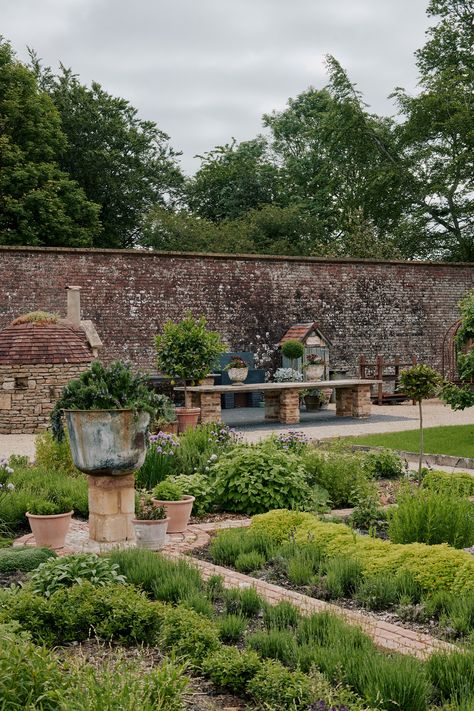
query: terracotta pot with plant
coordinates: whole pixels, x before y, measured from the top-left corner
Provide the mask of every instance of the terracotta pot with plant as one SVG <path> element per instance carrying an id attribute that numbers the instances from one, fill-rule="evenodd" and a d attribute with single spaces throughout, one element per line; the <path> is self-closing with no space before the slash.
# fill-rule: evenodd
<path id="1" fill-rule="evenodd" d="M 302 396 L 304 400 L 306 411 L 310 412 L 320 410 L 326 408 L 329 400 L 326 395 L 325 392 L 320 389 L 316 388 L 313 388 L 302 391 Z"/>
<path id="2" fill-rule="evenodd" d="M 152 496 L 144 492 L 137 497 L 135 519 L 133 519 L 137 547 L 152 550 L 157 550 L 164 546 L 166 542 L 166 536 L 169 519 L 163 506 L 155 506 L 153 500 Z"/>
<path id="3" fill-rule="evenodd" d="M 156 336 L 157 366 L 160 371 L 174 379 L 184 380 L 185 407 L 176 409 L 180 432 L 197 425 L 200 414 L 200 408 L 189 406 L 187 387 L 191 383 L 198 382 L 207 376 L 215 365 L 219 355 L 226 349 L 218 333 L 207 329 L 207 320 L 203 317 L 196 319 L 189 313 L 183 320 L 177 323 L 170 321 L 165 323 L 162 333 Z"/>
<path id="4" fill-rule="evenodd" d="M 41 547 L 48 547 L 54 549 L 59 549 L 64 547 L 67 533 L 68 533 L 73 513 L 71 500 L 64 497 L 57 497 L 53 500 L 42 499 L 29 503 L 26 515 L 29 521 L 30 527 L 35 539 L 36 546 Z"/>
<path id="5" fill-rule="evenodd" d="M 230 361 L 225 368 L 227 372 L 228 376 L 231 381 L 232 385 L 238 385 L 244 382 L 248 375 L 248 365 L 242 358 L 238 356 L 233 356 Z"/>
<path id="6" fill-rule="evenodd" d="M 169 519 L 168 528 L 168 533 L 174 533 L 183 532 L 188 525 L 195 497 L 183 494 L 182 488 L 176 483 L 166 478 L 153 489 L 153 502 L 155 506 L 163 506 Z"/>

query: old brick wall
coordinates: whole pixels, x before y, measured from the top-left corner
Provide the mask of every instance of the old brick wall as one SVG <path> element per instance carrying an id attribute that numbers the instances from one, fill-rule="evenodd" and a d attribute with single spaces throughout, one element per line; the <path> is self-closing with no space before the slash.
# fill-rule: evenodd
<path id="1" fill-rule="evenodd" d="M 128 358 L 149 370 L 154 370 L 153 335 L 158 332 L 166 319 L 180 319 L 188 308 L 196 315 L 204 314 L 212 327 L 220 331 L 232 350 L 250 350 L 255 352 L 261 365 L 267 364 L 278 340 L 292 323 L 315 321 L 332 342 L 331 362 L 339 365 L 346 364 L 355 372 L 357 355 L 417 356 L 419 360 L 440 368 L 443 332 L 459 317 L 456 304 L 468 288 L 474 288 L 474 270 L 472 265 L 286 258 L 230 255 L 162 254 L 133 251 L 47 249 L 0 247 L 0 329 L 21 313 L 36 309 L 44 309 L 65 315 L 66 289 L 67 284 L 82 286 L 82 317 L 93 320 L 104 343 L 106 359 Z"/>

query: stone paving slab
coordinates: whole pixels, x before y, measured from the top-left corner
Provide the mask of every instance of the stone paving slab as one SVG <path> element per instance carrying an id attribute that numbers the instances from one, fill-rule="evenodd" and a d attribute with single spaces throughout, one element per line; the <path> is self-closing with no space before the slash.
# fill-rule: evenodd
<path id="1" fill-rule="evenodd" d="M 270 603 L 275 604 L 283 600 L 291 602 L 305 614 L 311 614 L 315 612 L 329 612 L 343 618 L 347 622 L 358 626 L 371 637 L 377 646 L 387 651 L 394 651 L 424 659 L 436 651 L 453 651 L 454 646 L 425 634 L 401 627 L 357 611 L 351 610 L 286 589 L 279 586 L 191 556 L 193 550 L 205 546 L 210 540 L 210 533 L 215 530 L 245 527 L 251 524 L 249 518 L 237 520 L 233 519 L 210 523 L 195 524 L 190 526 L 182 533 L 168 535 L 166 544 L 159 552 L 172 559 L 183 559 L 197 567 L 205 580 L 215 574 L 222 576 L 224 587 L 254 587 L 261 596 Z M 87 550 L 88 526 L 86 522 L 73 519 L 66 541 L 66 546 L 57 553 L 61 555 Z M 14 546 L 24 545 L 35 546 L 33 534 L 28 534 L 15 540 Z"/>

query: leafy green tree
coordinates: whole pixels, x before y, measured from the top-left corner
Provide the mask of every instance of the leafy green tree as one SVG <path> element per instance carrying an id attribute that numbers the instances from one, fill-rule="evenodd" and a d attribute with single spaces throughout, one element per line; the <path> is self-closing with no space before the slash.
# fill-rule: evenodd
<path id="1" fill-rule="evenodd" d="M 442 377 L 437 371 L 426 365 L 422 364 L 418 364 L 409 369 L 402 372 L 400 378 L 400 389 L 406 396 L 418 402 L 419 410 L 420 445 L 419 450 L 419 477 L 421 481 L 422 469 L 422 462 L 424 446 L 423 420 L 422 401 L 427 398 L 434 397 L 440 390 L 442 383 Z"/>
<path id="2" fill-rule="evenodd" d="M 421 91 L 414 98 L 399 88 L 395 93 L 403 119 L 397 133 L 400 149 L 399 170 L 410 184 L 411 199 L 406 209 L 405 235 L 410 251 L 416 256 L 437 256 L 443 258 L 470 261 L 474 260 L 474 41 L 474 0 L 431 0 L 427 10 L 429 17 L 439 17 L 439 22 L 428 30 L 428 42 L 416 53 Z"/>
<path id="3" fill-rule="evenodd" d="M 139 239 L 144 215 L 152 206 L 169 204 L 178 199 L 183 181 L 183 177 L 177 163 L 178 154 L 169 146 L 169 137 L 152 122 L 139 119 L 136 109 L 126 100 L 111 95 L 95 82 L 89 87 L 82 84 L 72 71 L 61 66 L 60 74 L 54 75 L 50 68 L 43 68 L 34 53 L 31 53 L 33 68 L 43 89 L 47 91 L 59 113 L 68 142 L 61 156 L 61 167 L 80 184 L 89 199 L 100 205 L 100 219 L 103 226 L 103 234 L 94 240 L 94 246 L 116 248 L 133 247 Z"/>
<path id="4" fill-rule="evenodd" d="M 186 192 L 188 205 L 194 214 L 212 221 L 235 220 L 246 214 L 249 210 L 274 201 L 278 190 L 278 169 L 269 159 L 267 142 L 262 136 L 250 141 L 243 142 L 239 144 L 234 140 L 229 144 L 217 147 L 200 157 L 202 165 L 193 178 L 188 181 Z"/>
<path id="5" fill-rule="evenodd" d="M 455 342 L 457 357 L 458 372 L 460 380 L 466 384 L 459 386 L 453 383 L 447 383 L 444 387 L 442 393 L 443 400 L 455 410 L 463 410 L 474 405 L 474 392 L 472 388 L 472 383 L 474 383 L 474 290 L 470 290 L 459 304 L 461 312 L 461 325 L 456 335 Z"/>
<path id="6" fill-rule="evenodd" d="M 100 224 L 98 218 L 98 206 L 88 200 L 83 190 L 59 166 L 58 162 L 66 148 L 66 139 L 62 131 L 60 117 L 50 98 L 39 89 L 34 74 L 16 59 L 9 44 L 0 38 L 0 243 L 9 245 L 66 246 L 76 247 L 90 246 L 100 233 Z"/>

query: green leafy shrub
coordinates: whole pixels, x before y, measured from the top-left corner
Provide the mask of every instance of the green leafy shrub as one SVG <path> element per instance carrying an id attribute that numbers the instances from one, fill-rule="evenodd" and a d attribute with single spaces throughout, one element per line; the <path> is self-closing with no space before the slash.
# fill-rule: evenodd
<path id="1" fill-rule="evenodd" d="M 117 361 L 105 367 L 99 360 L 92 362 L 90 369 L 84 372 L 76 379 L 69 382 L 64 388 L 51 413 L 51 421 L 53 436 L 59 441 L 63 440 L 64 434 L 62 415 L 62 409 L 92 410 L 97 409 L 131 409 L 137 412 L 148 412 L 153 420 L 160 406 L 159 396 L 148 386 L 148 376 L 133 371 L 131 365 Z"/>
<path id="2" fill-rule="evenodd" d="M 428 489 L 440 493 L 444 493 L 451 496 L 462 497 L 474 496 L 474 477 L 466 473 L 450 473 L 442 471 L 433 470 L 428 472 L 423 479 L 422 485 L 424 489 Z"/>
<path id="3" fill-rule="evenodd" d="M 152 551 L 144 549 L 114 550 L 110 555 L 111 561 L 118 565 L 120 573 L 124 575 L 128 582 L 139 587 L 155 599 L 172 603 L 176 603 L 185 598 L 189 598 L 203 589 L 203 584 L 199 571 L 185 560 L 172 561 Z"/>
<path id="4" fill-rule="evenodd" d="M 10 548 L 0 549 L 0 574 L 9 574 L 17 571 L 26 572 L 34 570 L 42 563 L 51 558 L 56 558 L 56 552 L 47 548 L 18 547 Z"/>
<path id="5" fill-rule="evenodd" d="M 295 636 L 292 632 L 287 629 L 270 628 L 264 631 L 258 631 L 250 635 L 247 639 L 247 644 L 250 648 L 255 650 L 262 658 L 269 659 L 275 659 L 290 667 L 295 667 L 297 660 L 297 644 Z"/>
<path id="6" fill-rule="evenodd" d="M 356 598 L 362 605 L 368 609 L 373 611 L 384 610 L 395 604 L 399 599 L 397 583 L 394 577 L 382 574 L 379 574 L 365 578 L 357 589 Z"/>
<path id="7" fill-rule="evenodd" d="M 179 657 L 189 661 L 195 669 L 200 669 L 203 661 L 209 654 L 220 647 L 217 628 L 209 623 L 209 619 L 186 607 L 177 607 L 168 609 L 159 630 L 159 643 Z"/>
<path id="8" fill-rule="evenodd" d="M 437 702 L 459 703 L 470 702 L 474 699 L 474 653 L 469 651 L 444 653 L 438 652 L 431 655 L 427 662 L 427 671 L 435 692 Z"/>
<path id="9" fill-rule="evenodd" d="M 209 551 L 212 559 L 217 565 L 234 566 L 239 556 L 251 553 L 258 553 L 263 559 L 263 564 L 274 554 L 275 546 L 271 538 L 267 534 L 245 528 L 246 529 L 229 529 L 218 532 L 212 539 Z"/>
<path id="10" fill-rule="evenodd" d="M 31 590 L 37 594 L 49 597 L 57 590 L 63 587 L 68 587 L 88 581 L 95 587 L 106 586 L 110 584 L 120 584 L 125 582 L 125 578 L 118 571 L 118 565 L 113 563 L 108 559 L 92 554 L 77 554 L 58 558 L 52 558 L 42 563 L 30 575 Z"/>
<path id="11" fill-rule="evenodd" d="M 470 546 L 474 543 L 474 506 L 468 501 L 443 492 L 439 493 L 431 490 L 410 488 L 399 495 L 397 508 L 390 512 L 388 533 L 391 540 L 396 543 L 407 543 L 420 542 L 431 544 L 447 543 L 456 548 L 462 548 Z"/>
<path id="12" fill-rule="evenodd" d="M 264 624 L 267 629 L 277 629 L 282 630 L 290 628 L 296 628 L 300 620 L 300 614 L 298 609 L 293 605 L 286 601 L 282 601 L 274 605 L 265 605 L 263 612 L 263 620 Z"/>
<path id="13" fill-rule="evenodd" d="M 359 659 L 355 658 L 353 662 L 354 667 L 352 683 L 371 705 L 378 706 L 389 711 L 427 711 L 429 705 L 430 687 L 423 663 L 409 656 L 399 655 L 388 656 L 383 654 L 372 654 Z"/>
<path id="14" fill-rule="evenodd" d="M 253 514 L 287 505 L 291 508 L 297 508 L 306 505 L 310 496 L 310 491 L 306 483 L 306 475 L 300 459 L 296 456 L 264 443 L 256 445 L 238 445 L 230 451 L 223 454 L 213 467 L 215 479 L 215 495 L 220 507 L 225 510 Z"/>
<path id="15" fill-rule="evenodd" d="M 383 449 L 378 451 L 372 451 L 366 454 L 363 460 L 363 469 L 372 477 L 378 479 L 385 479 L 398 478 L 402 476 L 404 472 L 404 463 L 400 456 L 396 454 L 393 450 L 387 449 Z"/>
<path id="16" fill-rule="evenodd" d="M 209 618 L 213 618 L 214 614 L 214 608 L 212 603 L 206 596 L 204 592 L 195 591 L 181 597 L 180 603 L 184 606 L 200 614 Z"/>
<path id="17" fill-rule="evenodd" d="M 459 594 L 474 589 L 474 558 L 467 552 L 455 549 L 445 544 L 432 546 L 420 543 L 404 544 L 396 544 L 391 542 L 357 534 L 346 525 L 324 522 L 309 514 L 300 514 L 298 519 L 292 519 L 292 512 L 277 511 L 259 515 L 253 518 L 250 529 L 271 536 L 280 541 L 285 538 L 294 540 L 297 545 L 304 549 L 308 545 L 318 544 L 323 557 L 338 555 L 356 558 L 360 561 L 364 577 L 379 573 L 389 575 L 400 573 L 410 573 L 423 593 L 432 593 L 438 590 L 446 590 Z M 293 527 L 287 525 L 290 520 Z"/>
<path id="18" fill-rule="evenodd" d="M 200 473 L 190 475 L 181 475 L 173 477 L 172 481 L 180 487 L 182 491 L 189 495 L 194 496 L 195 500 L 193 504 L 193 515 L 198 517 L 203 516 L 213 511 L 215 507 L 215 498 L 214 494 L 213 483 L 210 478 Z"/>
<path id="19" fill-rule="evenodd" d="M 368 531 L 373 527 L 381 524 L 381 522 L 386 520 L 386 513 L 380 506 L 379 493 L 375 482 L 371 481 L 361 481 L 352 493 L 352 497 L 354 508 L 348 520 L 352 527 Z"/>
<path id="20" fill-rule="evenodd" d="M 453 596 L 451 603 L 447 611 L 447 616 L 449 620 L 449 626 L 459 634 L 464 635 L 468 635 L 474 628 L 474 590 L 463 595 L 457 596 Z"/>
<path id="21" fill-rule="evenodd" d="M 255 701 L 271 711 L 306 711 L 313 700 L 311 682 L 308 676 L 298 671 L 290 671 L 277 661 L 273 660 L 266 660 L 255 675 L 249 682 L 247 687 L 248 691 Z"/>
<path id="22" fill-rule="evenodd" d="M 310 584 L 314 577 L 315 571 L 313 567 L 311 559 L 306 555 L 304 549 L 291 555 L 286 562 L 286 572 L 289 580 L 293 585 L 302 586 Z"/>
<path id="23" fill-rule="evenodd" d="M 212 467 L 222 453 L 231 449 L 238 442 L 239 436 L 233 429 L 223 423 L 208 423 L 199 425 L 195 428 L 189 429 L 179 437 L 179 446 L 176 451 L 175 466 L 175 475 L 192 475 L 196 473 L 204 475 L 208 478 L 212 473 Z"/>
<path id="24" fill-rule="evenodd" d="M 62 441 L 58 442 L 49 431 L 45 432 L 37 436 L 35 442 L 35 465 L 44 469 L 51 469 L 63 472 L 69 476 L 77 477 L 83 475 L 74 465 L 69 444 L 68 436 L 66 434 Z"/>
<path id="25" fill-rule="evenodd" d="M 227 614 L 240 614 L 248 618 L 256 617 L 262 608 L 262 600 L 256 591 L 253 587 L 240 589 L 232 588 L 224 591 L 224 603 Z"/>
<path id="26" fill-rule="evenodd" d="M 342 451 L 334 451 L 325 452 L 311 447 L 303 458 L 303 464 L 308 476 L 309 484 L 316 484 L 327 490 L 333 507 L 338 508 L 354 505 L 353 493 L 361 483 L 367 479 L 368 475 L 364 469 L 362 456 Z"/>
<path id="27" fill-rule="evenodd" d="M 154 488 L 152 493 L 154 498 L 161 501 L 178 501 L 182 500 L 184 493 L 180 485 L 168 479 L 157 484 Z"/>
<path id="28" fill-rule="evenodd" d="M 357 559 L 342 556 L 338 556 L 328 560 L 325 567 L 326 569 L 325 586 L 332 598 L 350 597 L 355 591 L 361 579 L 362 567 L 360 563 Z"/>
<path id="29" fill-rule="evenodd" d="M 244 573 L 248 573 L 257 570 L 262 567 L 265 563 L 265 557 L 261 554 L 256 551 L 250 551 L 252 552 L 240 553 L 235 562 L 235 566 L 238 571 Z"/>
<path id="30" fill-rule="evenodd" d="M 202 667 L 203 674 L 211 680 L 213 684 L 219 688 L 226 689 L 237 694 L 244 694 L 249 682 L 256 674 L 260 668 L 261 664 L 259 656 L 252 650 L 240 650 L 234 647 L 222 647 L 209 655 L 204 661 Z"/>
<path id="31" fill-rule="evenodd" d="M 52 500 L 45 499 L 37 499 L 28 503 L 28 512 L 35 515 L 54 515 L 72 512 L 73 501 L 69 497 L 55 496 Z"/>
<path id="32" fill-rule="evenodd" d="M 228 614 L 221 616 L 218 620 L 218 628 L 219 638 L 225 643 L 235 643 L 241 639 L 247 626 L 247 620 L 242 614 Z"/>

